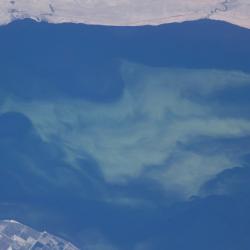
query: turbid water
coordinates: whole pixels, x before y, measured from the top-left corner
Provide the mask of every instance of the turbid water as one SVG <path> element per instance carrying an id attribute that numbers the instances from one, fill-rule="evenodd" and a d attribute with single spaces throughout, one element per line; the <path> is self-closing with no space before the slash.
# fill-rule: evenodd
<path id="1" fill-rule="evenodd" d="M 222 22 L 204 20 L 159 26 L 127 27 L 112 27 L 65 24 L 56 25 L 23 20 L 0 27 L 0 101 L 1 105 L 0 126 L 0 219 L 14 219 L 40 230 L 45 230 L 70 240 L 83 249 L 149 249 L 160 250 L 191 249 L 196 250 L 249 249 L 249 202 L 247 198 L 250 191 L 248 181 L 249 174 L 250 96 L 250 31 Z"/>

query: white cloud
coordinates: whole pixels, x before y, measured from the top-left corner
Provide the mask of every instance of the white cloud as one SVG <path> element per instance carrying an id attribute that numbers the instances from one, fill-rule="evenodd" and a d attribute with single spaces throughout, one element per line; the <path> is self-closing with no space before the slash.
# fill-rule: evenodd
<path id="1" fill-rule="evenodd" d="M 124 182 L 127 178 L 140 176 L 148 166 L 162 165 L 161 170 L 151 170 L 151 177 L 159 181 L 169 190 L 180 192 L 186 197 L 197 193 L 201 185 L 224 169 L 229 168 L 237 161 L 237 157 L 231 158 L 219 151 L 212 156 L 208 156 L 193 152 L 187 152 L 179 148 L 179 143 L 190 143 L 196 136 L 207 136 L 217 138 L 239 137 L 250 134 L 250 121 L 245 119 L 237 119 L 233 117 L 222 118 L 216 115 L 216 104 L 200 104 L 190 97 L 194 94 L 202 97 L 231 86 L 236 86 L 250 84 L 250 75 L 234 71 L 154 68 L 128 63 L 124 63 L 121 70 L 126 85 L 123 96 L 120 100 L 114 103 L 103 104 L 71 99 L 63 99 L 52 101 L 34 101 L 30 103 L 21 102 L 11 98 L 5 102 L 2 111 L 11 110 L 23 112 L 29 117 L 44 140 L 53 141 L 57 138 L 59 144 L 67 153 L 68 160 L 74 163 L 77 157 L 83 157 L 84 153 L 91 155 L 99 164 L 107 181 L 114 182 Z M 176 161 L 168 161 L 174 157 Z"/>
<path id="2" fill-rule="evenodd" d="M 218 173 L 231 166 L 232 166 L 233 162 L 226 156 L 222 154 L 213 155 L 213 156 L 200 155 L 195 153 L 189 152 L 177 152 L 174 158 L 165 171 L 152 170 L 148 174 L 161 181 L 167 190 L 180 193 L 184 197 L 188 197 L 191 195 L 195 195 L 201 186 L 208 180 L 214 177 Z"/>
<path id="3" fill-rule="evenodd" d="M 249 0 L 229 0 L 225 1 L 219 0 L 156 0 L 93 0 L 45 0 L 41 1 L 29 0 L 20 0 L 10 1 L 4 0 L 0 2 L 0 24 L 4 24 L 10 22 L 15 19 L 22 19 L 28 17 L 38 20 L 46 20 L 53 23 L 60 23 L 64 22 L 96 24 L 111 25 L 130 25 L 135 26 L 149 24 L 158 25 L 158 24 L 178 22 L 208 18 L 227 21 L 233 23 L 249 28 L 250 27 Z"/>

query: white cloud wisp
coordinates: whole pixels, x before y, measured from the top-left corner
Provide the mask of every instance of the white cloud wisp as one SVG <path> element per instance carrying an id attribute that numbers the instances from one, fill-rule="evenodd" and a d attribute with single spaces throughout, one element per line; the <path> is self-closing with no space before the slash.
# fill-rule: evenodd
<path id="1" fill-rule="evenodd" d="M 22 112 L 30 118 L 38 132 L 44 140 L 54 142 L 56 138 L 60 147 L 66 152 L 68 161 L 76 165 L 76 159 L 88 154 L 98 162 L 106 180 L 110 182 L 124 182 L 128 179 L 146 175 L 160 182 L 168 190 L 179 193 L 187 198 L 198 193 L 200 187 L 206 182 L 225 169 L 230 168 L 237 163 L 237 155 L 233 157 L 221 152 L 216 152 L 210 156 L 197 152 L 193 152 L 183 149 L 180 145 L 192 143 L 193 139 L 202 136 L 213 138 L 235 138 L 250 135 L 250 122 L 247 118 L 224 117 L 217 114 L 217 104 L 210 102 L 204 103 L 197 101 L 193 95 L 197 95 L 202 98 L 213 94 L 217 91 L 236 86 L 246 86 L 250 84 L 250 75 L 241 72 L 212 70 L 155 68 L 124 62 L 121 71 L 125 84 L 123 96 L 119 101 L 112 103 L 97 103 L 66 98 L 53 101 L 38 101 L 28 102 L 18 101 L 14 98 L 8 98 L 2 107 L 2 111 L 15 111 Z"/>

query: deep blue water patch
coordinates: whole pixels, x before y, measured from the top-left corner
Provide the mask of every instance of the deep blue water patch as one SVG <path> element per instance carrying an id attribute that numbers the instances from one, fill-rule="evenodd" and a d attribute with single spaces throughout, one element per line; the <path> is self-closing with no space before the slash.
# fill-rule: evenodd
<path id="1" fill-rule="evenodd" d="M 53 98 L 62 95 L 70 96 L 74 98 L 84 98 L 96 101 L 113 101 L 121 95 L 123 88 L 123 82 L 119 73 L 119 64 L 121 59 L 126 59 L 135 62 L 143 63 L 147 65 L 160 66 L 194 68 L 237 69 L 250 72 L 250 34 L 249 30 L 221 22 L 203 20 L 194 22 L 188 22 L 181 24 L 171 24 L 154 27 L 150 26 L 140 27 L 110 27 L 69 24 L 58 24 L 38 23 L 28 20 L 14 22 L 0 28 L 1 45 L 0 49 L 1 59 L 0 57 L 1 90 L 15 94 L 20 97 L 31 99 L 36 98 Z"/>

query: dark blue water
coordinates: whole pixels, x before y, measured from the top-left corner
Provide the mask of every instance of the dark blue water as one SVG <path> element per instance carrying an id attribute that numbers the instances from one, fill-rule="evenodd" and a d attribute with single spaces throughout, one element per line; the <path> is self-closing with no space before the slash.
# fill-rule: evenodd
<path id="1" fill-rule="evenodd" d="M 110 27 L 64 24 L 57 25 L 42 23 L 35 23 L 29 20 L 15 22 L 0 29 L 1 42 L 1 87 L 15 93 L 24 98 L 47 98 L 62 94 L 72 96 L 104 101 L 113 100 L 122 92 L 123 84 L 118 71 L 119 61 L 123 59 L 155 66 L 195 68 L 238 69 L 249 72 L 249 54 L 250 49 L 248 44 L 250 39 L 249 30 L 221 22 L 209 21 L 204 20 L 195 22 L 189 22 L 182 24 L 172 24 L 155 27 L 150 26 L 140 27 Z M 44 84 L 35 83 L 38 76 Z M 102 86 L 98 86 L 101 78 Z M 17 85 L 17 81 L 22 82 Z"/>
<path id="2" fill-rule="evenodd" d="M 138 249 L 171 250 L 187 249 L 198 250 L 246 250 L 250 249 L 249 183 L 249 156 L 250 146 L 249 137 L 220 139 L 212 138 L 197 138 L 192 144 L 179 146 L 188 151 L 211 153 L 211 148 L 223 149 L 228 154 L 236 152 L 242 160 L 242 169 L 225 170 L 203 186 L 202 191 L 212 194 L 203 198 L 196 197 L 188 201 L 180 201 L 170 193 L 166 198 L 165 191 L 159 183 L 147 177 L 136 177 L 125 184 L 108 183 L 104 177 L 99 163 L 90 156 L 78 160 L 82 168 L 80 172 L 65 161 L 65 153 L 58 145 L 59 138 L 54 138 L 54 143 L 43 140 L 28 117 L 18 112 L 3 112 L 0 116 L 0 218 L 13 218 L 41 230 L 46 230 L 71 240 L 82 247 L 88 237 L 94 241 L 100 240 L 96 232 L 104 237 L 106 241 L 122 250 Z M 250 30 L 222 22 L 203 20 L 178 24 L 138 27 L 109 27 L 72 24 L 58 24 L 36 23 L 30 20 L 22 20 L 0 27 L 0 104 L 4 105 L 6 97 L 29 103 L 31 107 L 34 101 L 53 101 L 61 98 L 88 101 L 101 104 L 115 103 L 122 97 L 126 85 L 120 71 L 121 64 L 124 60 L 149 66 L 155 68 L 163 67 L 193 69 L 212 69 L 229 71 L 236 70 L 250 74 Z M 235 85 L 205 97 L 193 94 L 192 98 L 200 103 L 217 103 L 228 107 L 227 113 L 220 116 L 249 117 L 250 107 L 250 85 Z M 124 196 L 145 201 L 151 205 L 125 206 L 104 200 L 104 192 L 114 197 Z M 215 192 L 221 183 L 231 190 L 228 195 L 219 195 Z M 64 185 L 56 185 L 61 180 Z M 78 182 L 82 185 L 73 185 Z"/>

